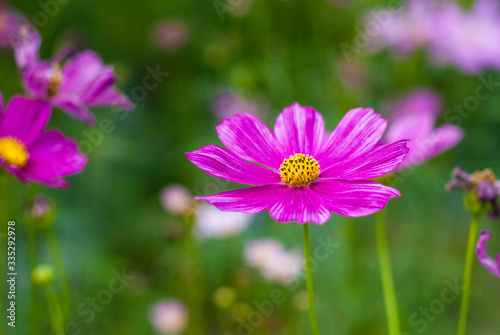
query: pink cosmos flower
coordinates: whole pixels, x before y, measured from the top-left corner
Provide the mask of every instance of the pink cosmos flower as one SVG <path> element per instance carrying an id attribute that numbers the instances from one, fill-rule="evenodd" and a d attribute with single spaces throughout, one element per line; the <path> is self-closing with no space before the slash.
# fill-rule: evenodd
<path id="1" fill-rule="evenodd" d="M 436 18 L 430 51 L 433 58 L 438 64 L 443 63 L 453 63 L 467 73 L 478 73 L 487 68 L 500 68 L 500 34 L 494 33 L 500 29 L 500 3 L 496 0 L 477 0 L 474 4 L 471 10 L 466 10 L 456 2 L 452 1 L 448 1 L 443 3 Z"/>
<path id="2" fill-rule="evenodd" d="M 157 46 L 167 51 L 174 52 L 178 51 L 186 44 L 188 37 L 188 30 L 186 25 L 183 20 L 175 19 L 167 20 L 158 23 L 154 29 L 154 35 L 155 41 Z"/>
<path id="3" fill-rule="evenodd" d="M 250 114 L 239 114 L 225 120 L 216 128 L 220 139 L 227 149 L 212 144 L 187 154 L 191 162 L 209 174 L 238 183 L 257 186 L 196 198 L 206 201 L 224 211 L 237 211 L 253 214 L 267 210 L 274 219 L 280 222 L 291 222 L 324 224 L 330 217 L 332 212 L 353 217 L 369 215 L 385 207 L 388 200 L 401 195 L 398 190 L 367 180 L 381 176 L 395 169 L 403 160 L 408 152 L 405 139 L 392 144 L 377 146 L 386 128 L 386 120 L 369 108 L 357 108 L 348 112 L 334 131 L 330 135 L 325 134 L 325 126 L 321 114 L 312 108 L 295 103 L 278 115 L 273 132 L 256 117 Z"/>
<path id="4" fill-rule="evenodd" d="M 26 89 L 35 97 L 46 101 L 62 109 L 72 116 L 86 123 L 95 125 L 95 116 L 90 112 L 89 107 L 100 107 L 109 106 L 121 108 L 128 111 L 132 110 L 134 106 L 125 96 L 116 90 L 115 85 L 117 79 L 112 66 L 105 65 L 98 55 L 90 50 L 83 51 L 74 55 L 62 64 L 69 54 L 68 50 L 64 50 L 49 61 L 39 60 L 38 52 L 41 42 L 38 32 L 31 31 L 28 36 L 15 45 L 16 61 L 23 74 L 23 82 Z"/>
<path id="5" fill-rule="evenodd" d="M 87 157 L 81 154 L 78 150 L 77 144 L 72 140 L 66 138 L 63 134 L 56 130 L 43 131 L 51 115 L 51 106 L 40 100 L 33 100 L 21 97 L 14 97 L 8 105 L 5 112 L 0 112 L 0 166 L 23 182 L 32 181 L 52 187 L 65 187 L 69 185 L 63 178 L 67 176 L 81 172 L 87 163 Z"/>
<path id="6" fill-rule="evenodd" d="M 463 136 L 463 129 L 447 123 L 436 128 L 435 124 L 440 112 L 441 104 L 439 96 L 430 90 L 422 89 L 411 93 L 391 104 L 389 104 L 389 108 L 391 116 L 390 125 L 384 138 L 384 142 L 391 143 L 401 139 L 408 139 L 412 140 L 408 144 L 410 151 L 403 163 L 398 168 L 399 171 L 422 163 L 457 145 Z"/>
<path id="7" fill-rule="evenodd" d="M 392 47 L 398 54 L 405 55 L 413 51 L 426 45 L 435 33 L 435 18 L 438 12 L 439 7 L 437 2 L 433 0 L 410 0 L 405 2 L 399 9 L 391 11 L 386 10 L 372 11 L 365 17 L 367 34 L 370 34 L 369 27 L 374 24 L 381 31 L 374 33 L 373 38 L 370 42 L 372 43 L 371 47 L 376 51 L 385 47 Z"/>
<path id="8" fill-rule="evenodd" d="M 165 299 L 155 304 L 152 309 L 150 317 L 153 325 L 160 334 L 179 334 L 185 331 L 188 325 L 188 319 L 189 317 L 187 308 L 183 303 L 175 299 Z"/>
<path id="9" fill-rule="evenodd" d="M 23 29 L 26 29 L 26 26 L 31 26 L 23 15 L 15 11 L 10 8 L 2 1 L 0 3 L 0 46 L 5 47 L 10 47 L 13 41 L 16 41 L 23 32 Z"/>
<path id="10" fill-rule="evenodd" d="M 218 91 L 214 94 L 214 98 L 211 107 L 213 114 L 221 118 L 233 116 L 240 113 L 252 114 L 257 116 L 261 116 L 269 110 L 269 102 L 264 98 L 251 99 L 244 96 L 236 90 L 232 89 L 223 89 Z"/>
<path id="11" fill-rule="evenodd" d="M 486 243 L 490 240 L 491 236 L 490 232 L 485 230 L 482 233 L 478 241 L 476 250 L 477 256 L 481 264 L 490 272 L 494 275 L 500 277 L 500 253 L 496 260 L 489 256 L 486 250 Z"/>

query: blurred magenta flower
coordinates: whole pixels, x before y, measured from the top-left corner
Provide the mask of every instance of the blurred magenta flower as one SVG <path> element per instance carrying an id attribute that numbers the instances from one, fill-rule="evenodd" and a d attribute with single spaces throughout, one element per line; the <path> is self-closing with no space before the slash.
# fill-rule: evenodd
<path id="1" fill-rule="evenodd" d="M 51 115 L 51 108 L 49 104 L 39 100 L 33 100 L 22 97 L 14 97 L 0 117 L 0 164 L 5 170 L 24 182 L 31 181 L 43 184 L 52 187 L 66 187 L 70 185 L 63 178 L 67 176 L 81 172 L 89 160 L 79 152 L 77 145 L 74 141 L 67 138 L 60 132 L 55 130 L 45 132 L 44 129 Z"/>
<path id="2" fill-rule="evenodd" d="M 253 214 L 267 210 L 274 219 L 280 222 L 291 222 L 324 224 L 330 217 L 332 212 L 353 217 L 369 215 L 385 207 L 388 200 L 401 195 L 398 190 L 367 180 L 387 174 L 396 168 L 403 160 L 408 152 L 405 139 L 392 144 L 377 146 L 386 128 L 386 121 L 370 108 L 357 108 L 349 111 L 332 133 L 325 136 L 325 126 L 321 114 L 312 108 L 295 103 L 278 115 L 273 132 L 256 117 L 250 114 L 239 114 L 233 117 L 224 119 L 217 129 L 220 140 L 229 150 L 213 145 L 209 145 L 187 154 L 191 162 L 209 174 L 238 183 L 258 186 L 196 198 L 214 205 L 224 211 L 236 211 Z"/>
<path id="3" fill-rule="evenodd" d="M 25 38 L 26 35 L 35 30 L 26 18 L 21 14 L 13 10 L 2 1 L 0 3 L 0 46 L 5 47 L 11 47 L 13 43 L 15 43 L 21 39 Z"/>
<path id="4" fill-rule="evenodd" d="M 263 98 L 259 99 L 254 99 L 246 98 L 234 89 L 223 89 L 215 93 L 211 107 L 213 114 L 221 118 L 230 117 L 240 113 L 252 114 L 258 116 L 262 116 L 269 108 L 269 104 L 267 100 Z"/>
<path id="5" fill-rule="evenodd" d="M 286 251 L 282 243 L 272 239 L 262 239 L 253 241 L 245 247 L 245 257 L 247 262 L 250 266 L 258 268 L 266 279 L 283 283 L 287 283 L 299 277 L 304 264 L 304 259 L 301 255 L 294 252 Z"/>
<path id="6" fill-rule="evenodd" d="M 500 182 L 491 169 L 486 169 L 469 174 L 459 167 L 455 167 L 452 173 L 452 179 L 446 184 L 446 190 L 450 192 L 457 190 L 465 191 L 466 196 L 464 202 L 468 210 L 473 213 L 482 215 L 488 213 L 490 217 L 495 219 L 500 216 L 500 208 L 497 199 L 500 194 Z"/>
<path id="7" fill-rule="evenodd" d="M 491 236 L 490 231 L 484 230 L 481 235 L 477 243 L 476 252 L 478 259 L 483 266 L 490 272 L 496 276 L 500 277 L 500 253 L 496 260 L 489 256 L 486 250 L 486 243 L 490 240 Z"/>
<path id="8" fill-rule="evenodd" d="M 152 308 L 150 318 L 153 325 L 160 334 L 179 334 L 184 332 L 188 325 L 188 310 L 184 304 L 178 300 L 174 299 L 165 299 L 155 304 Z"/>
<path id="9" fill-rule="evenodd" d="M 36 195 L 33 201 L 28 208 L 27 213 L 31 218 L 40 219 L 44 218 L 45 217 L 50 214 L 53 210 L 54 205 L 52 201 L 47 197 L 41 194 L 37 194 L 39 195 Z"/>
<path id="10" fill-rule="evenodd" d="M 388 47 L 394 49 L 398 54 L 405 55 L 420 48 L 426 48 L 433 64 L 440 65 L 447 63 L 453 63 L 466 73 L 478 73 L 488 68 L 500 68 L 500 35 L 491 33 L 500 29 L 500 5 L 497 0 L 477 0 L 469 11 L 454 1 L 410 0 L 403 4 L 400 9 L 392 11 L 381 10 L 372 12 L 367 15 L 366 33 L 372 37 L 370 45 L 373 51 Z M 377 22 L 378 33 L 370 33 L 368 25 L 372 22 Z"/>
<path id="11" fill-rule="evenodd" d="M 432 39 L 430 50 L 434 60 L 438 63 L 453 63 L 467 73 L 478 73 L 488 68 L 500 68 L 500 34 L 492 33 L 500 30 L 500 3 L 496 0 L 477 0 L 474 4 L 471 10 L 464 9 L 459 3 L 451 1 L 447 1 L 442 4 L 436 19 L 434 28 L 435 32 Z"/>
<path id="12" fill-rule="evenodd" d="M 447 124 L 442 125 L 436 128 L 435 124 L 440 113 L 441 105 L 439 96 L 431 90 L 421 89 L 412 92 L 394 102 L 387 105 L 389 110 L 390 118 L 389 126 L 383 142 L 390 143 L 403 139 L 410 139 L 408 146 L 410 150 L 404 161 L 397 169 L 400 170 L 415 166 L 428 160 L 457 145 L 463 136 L 463 130 L 455 125 Z"/>
<path id="13" fill-rule="evenodd" d="M 29 30 L 25 37 L 14 45 L 17 63 L 23 74 L 23 82 L 26 89 L 35 97 L 46 101 L 62 109 L 72 116 L 88 124 L 95 124 L 95 116 L 90 112 L 89 107 L 100 107 L 109 106 L 121 108 L 129 112 L 135 107 L 125 96 L 116 90 L 115 85 L 117 79 L 112 66 L 105 65 L 97 54 L 90 50 L 83 51 L 74 55 L 62 64 L 69 54 L 67 49 L 63 50 L 50 61 L 39 60 L 38 52 L 41 42 L 40 36 L 36 30 Z"/>
<path id="14" fill-rule="evenodd" d="M 203 205 L 198 208 L 198 211 L 196 217 L 196 225 L 198 232 L 202 238 L 222 238 L 237 235 L 248 227 L 252 220 L 252 216 L 248 214 L 237 212 L 224 212 L 211 205 Z"/>
<path id="15" fill-rule="evenodd" d="M 164 209 L 167 211 L 177 215 L 183 215 L 192 213 L 194 210 L 194 204 L 193 197 L 189 190 L 185 187 L 181 185 L 177 184 L 172 184 L 167 186 L 160 192 L 160 202 Z"/>
<path id="16" fill-rule="evenodd" d="M 172 19 L 168 20 L 165 20 L 157 24 L 154 29 L 154 37 L 156 45 L 161 48 L 167 51 L 175 52 L 181 49 L 186 43 L 188 39 L 188 30 L 186 25 L 184 21 L 179 19 Z"/>
<path id="17" fill-rule="evenodd" d="M 399 9 L 391 11 L 385 10 L 378 10 L 368 13 L 365 19 L 368 28 L 370 22 L 376 23 L 377 27 L 380 31 L 374 35 L 370 43 L 371 48 L 375 51 L 387 47 L 393 48 L 399 55 L 405 55 L 428 44 L 432 36 L 436 33 L 435 28 L 436 22 L 435 18 L 438 12 L 439 6 L 437 2 L 433 0 L 410 0 L 404 2 Z"/>

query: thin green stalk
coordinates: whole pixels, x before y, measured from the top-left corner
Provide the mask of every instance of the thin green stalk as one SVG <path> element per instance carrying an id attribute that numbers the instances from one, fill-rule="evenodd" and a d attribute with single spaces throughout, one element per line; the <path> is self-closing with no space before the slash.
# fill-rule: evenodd
<path id="1" fill-rule="evenodd" d="M 308 296 L 308 302 L 310 319 L 312 330 L 312 335 L 319 335 L 319 331 L 316 312 L 313 282 L 312 271 L 311 267 L 310 244 L 309 237 L 308 224 L 303 224 L 304 239 L 304 243 L 306 270 L 306 280 Z"/>
<path id="2" fill-rule="evenodd" d="M 35 283 L 31 280 L 30 296 L 31 300 L 29 316 L 30 320 L 30 325 L 31 333 L 35 335 L 40 333 L 40 323 L 39 312 L 40 308 L 39 299 L 39 295 L 37 287 Z M 29 235 L 28 242 L 29 256 L 30 272 L 31 274 L 37 264 L 37 236 L 35 224 L 34 222 L 28 222 L 28 230 Z"/>
<path id="3" fill-rule="evenodd" d="M 388 335 L 400 335 L 400 330 L 399 317 L 397 301 L 393 279 L 387 238 L 386 219 L 385 211 L 382 210 L 376 213 L 377 238 L 379 262 L 384 295 L 388 327 Z"/>
<path id="4" fill-rule="evenodd" d="M 47 245 L 54 261 L 57 273 L 58 279 L 60 284 L 62 307 L 63 315 L 65 319 L 68 317 L 70 304 L 70 290 L 68 274 L 67 269 L 65 265 L 64 259 L 56 237 L 51 227 L 46 232 Z"/>
<path id="5" fill-rule="evenodd" d="M 8 176 L 0 170 L 0 221 L 1 219 L 0 226 L 1 228 L 0 235 L 7 234 L 9 217 L 9 203 L 8 182 L 9 184 Z M 6 236 L 4 242 L 2 237 L 0 240 L 0 291 L 3 294 L 0 294 L 0 307 L 4 309 L 5 298 L 7 295 L 3 293 L 6 292 L 6 278 L 5 278 L 7 271 L 7 242 L 6 244 L 7 238 Z M 3 323 L 0 327 L 0 331 L 5 327 Z"/>
<path id="6" fill-rule="evenodd" d="M 472 218 L 470 228 L 468 243 L 466 254 L 466 258 L 463 282 L 463 289 L 458 327 L 458 335 L 465 335 L 467 328 L 467 321 L 469 306 L 471 290 L 472 273 L 474 262 L 475 247 L 476 245 L 478 232 L 479 220 L 479 215 L 473 215 Z"/>
<path id="7" fill-rule="evenodd" d="M 63 313 L 59 299 L 57 293 L 51 285 L 47 285 L 49 286 L 44 287 L 45 299 L 46 297 L 48 311 L 52 330 L 55 334 L 64 333 L 64 320 Z"/>

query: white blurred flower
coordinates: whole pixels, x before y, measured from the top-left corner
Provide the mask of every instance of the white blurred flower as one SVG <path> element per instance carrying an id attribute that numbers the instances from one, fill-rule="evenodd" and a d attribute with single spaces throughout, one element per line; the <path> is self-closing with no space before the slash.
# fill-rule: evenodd
<path id="1" fill-rule="evenodd" d="M 282 243 L 271 239 L 263 239 L 254 241 L 247 246 L 245 250 L 245 256 L 248 264 L 259 269 L 264 277 L 270 280 L 284 283 L 288 283 L 299 276 L 304 264 L 304 260 L 302 256 L 294 252 L 290 252 L 286 251 Z"/>
<path id="2" fill-rule="evenodd" d="M 284 252 L 284 247 L 281 242 L 271 239 L 262 239 L 254 241 L 247 245 L 245 249 L 245 256 L 247 261 L 250 266 L 254 267 L 263 268 L 270 258 L 277 254 L 280 254 Z"/>
<path id="3" fill-rule="evenodd" d="M 292 252 L 281 252 L 283 253 L 278 253 L 269 258 L 264 267 L 261 269 L 264 277 L 271 280 L 283 283 L 287 283 L 293 280 L 299 276 L 303 266 L 304 260 L 302 256 L 296 253 Z"/>
<path id="4" fill-rule="evenodd" d="M 224 212 L 212 205 L 201 205 L 196 217 L 196 224 L 198 232 L 203 238 L 215 238 L 226 237 L 236 235 L 248 227 L 252 219 L 252 215 L 238 212 Z"/>
<path id="5" fill-rule="evenodd" d="M 183 186 L 178 184 L 172 184 L 167 186 L 161 191 L 160 198 L 160 202 L 166 211 L 170 212 L 177 215 L 182 215 L 187 214 L 192 211 L 194 206 L 193 197 L 189 190 Z"/>
<path id="6" fill-rule="evenodd" d="M 160 334 L 180 334 L 186 330 L 188 323 L 188 311 L 185 305 L 181 302 L 175 299 L 165 299 L 155 304 L 152 309 L 150 317 L 152 323 Z"/>

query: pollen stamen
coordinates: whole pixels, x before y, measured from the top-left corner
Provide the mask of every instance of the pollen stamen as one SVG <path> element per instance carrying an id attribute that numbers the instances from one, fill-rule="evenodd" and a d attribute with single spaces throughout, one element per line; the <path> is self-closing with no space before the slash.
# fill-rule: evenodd
<path id="1" fill-rule="evenodd" d="M 55 64 L 52 65 L 54 74 L 49 80 L 49 82 L 47 86 L 47 93 L 48 97 L 52 97 L 56 96 L 59 92 L 62 81 L 62 74 L 61 69 L 59 65 L 55 63 Z"/>
<path id="2" fill-rule="evenodd" d="M 27 163 L 29 158 L 29 154 L 24 144 L 17 140 L 9 136 L 7 137 L 0 138 L 0 156 L 3 160 L 5 164 L 15 166 L 21 168 L 25 167 Z"/>
<path id="3" fill-rule="evenodd" d="M 320 167 L 318 161 L 311 156 L 302 154 L 296 154 L 284 160 L 280 167 L 281 178 L 283 182 L 288 184 L 292 186 L 304 186 L 309 185 L 312 181 L 316 180 L 319 175 L 320 170 L 319 169 Z"/>

